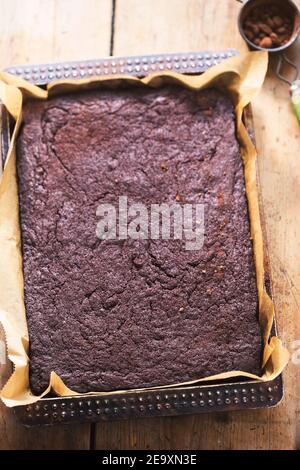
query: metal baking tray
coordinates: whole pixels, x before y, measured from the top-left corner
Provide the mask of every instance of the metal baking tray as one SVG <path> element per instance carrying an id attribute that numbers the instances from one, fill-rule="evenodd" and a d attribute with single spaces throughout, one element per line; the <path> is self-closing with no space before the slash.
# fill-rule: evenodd
<path id="1" fill-rule="evenodd" d="M 131 391 L 120 394 L 99 396 L 95 395 L 68 397 L 44 397 L 34 405 L 14 407 L 15 413 L 23 425 L 49 425 L 57 423 L 93 422 L 104 420 L 115 420 L 144 417 L 168 416 L 251 409 L 272 407 L 278 404 L 283 397 L 282 377 L 278 376 L 275 380 L 264 383 L 252 380 L 236 379 L 224 382 L 208 382 L 197 385 L 147 391 Z M 103 59 L 27 66 L 9 67 L 6 71 L 21 77 L 42 87 L 54 79 L 124 74 L 141 77 L 153 72 L 168 70 L 191 74 L 199 74 L 225 59 L 239 54 L 235 49 L 214 52 L 208 51 L 201 52 L 125 57 L 111 57 Z M 0 151 L 2 164 L 4 164 L 10 137 L 10 126 L 8 114 L 2 104 L 0 111 Z M 244 119 L 250 135 L 254 141 L 252 113 L 249 106 L 244 113 Z M 272 290 L 268 259 L 266 255 L 266 277 L 265 282 L 268 293 L 272 296 Z M 261 212 L 264 230 L 264 221 L 263 206 L 261 202 Z M 275 321 L 272 334 L 277 334 Z M 267 248 L 266 237 L 264 237 L 266 254 Z"/>

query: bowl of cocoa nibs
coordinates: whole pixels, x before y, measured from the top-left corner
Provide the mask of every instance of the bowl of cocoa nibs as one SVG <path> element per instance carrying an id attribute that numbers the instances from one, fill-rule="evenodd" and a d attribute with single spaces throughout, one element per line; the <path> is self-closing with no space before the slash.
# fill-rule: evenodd
<path id="1" fill-rule="evenodd" d="M 238 23 L 240 32 L 243 37 L 251 49 L 266 50 L 270 52 L 277 52 L 285 49 L 295 42 L 300 32 L 300 14 L 298 9 L 294 3 L 290 0 L 247 0 L 244 4 L 240 12 Z"/>

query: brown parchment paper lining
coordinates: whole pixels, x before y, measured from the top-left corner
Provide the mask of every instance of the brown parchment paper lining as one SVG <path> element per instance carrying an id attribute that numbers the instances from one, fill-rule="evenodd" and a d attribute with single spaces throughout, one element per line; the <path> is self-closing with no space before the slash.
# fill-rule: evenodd
<path id="1" fill-rule="evenodd" d="M 5 332 L 8 356 L 14 367 L 14 371 L 1 392 L 1 398 L 8 407 L 33 403 L 52 390 L 59 396 L 80 395 L 69 389 L 54 371 L 50 374 L 48 387 L 41 396 L 35 396 L 30 392 L 29 377 L 29 341 L 24 302 L 24 288 L 20 234 L 17 181 L 16 176 L 16 140 L 22 117 L 22 101 L 28 97 L 39 99 L 46 99 L 54 94 L 102 86 L 117 86 L 123 84 L 157 87 L 168 81 L 196 90 L 213 86 L 218 87 L 230 95 L 236 107 L 237 132 L 244 164 L 246 190 L 248 201 L 255 260 L 259 301 L 259 319 L 264 340 L 263 363 L 263 375 L 259 377 L 242 371 L 233 371 L 179 384 L 161 384 L 162 387 L 152 387 L 147 390 L 194 384 L 203 380 L 222 380 L 239 376 L 264 381 L 271 380 L 278 376 L 288 362 L 289 354 L 277 337 L 270 337 L 274 314 L 274 306 L 264 287 L 263 242 L 259 210 L 256 174 L 256 151 L 242 121 L 242 110 L 259 90 L 263 82 L 267 67 L 267 54 L 263 52 L 253 52 L 229 59 L 198 76 L 187 76 L 171 72 L 150 75 L 143 79 L 121 76 L 82 79 L 78 80 L 62 80 L 49 84 L 47 90 L 34 86 L 21 79 L 5 73 L 0 73 L 0 98 L 16 122 L 4 170 L 0 182 L 0 320 Z M 101 396 L 109 392 L 90 392 Z M 126 393 L 118 390 L 109 393 Z"/>

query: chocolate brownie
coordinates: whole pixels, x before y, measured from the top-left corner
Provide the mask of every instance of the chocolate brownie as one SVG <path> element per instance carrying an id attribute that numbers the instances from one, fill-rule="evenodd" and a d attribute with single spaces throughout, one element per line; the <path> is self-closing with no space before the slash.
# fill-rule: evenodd
<path id="1" fill-rule="evenodd" d="M 24 110 L 24 124 L 18 140 L 18 173 L 25 289 L 25 301 L 30 339 L 30 383 L 34 393 L 41 393 L 48 385 L 50 372 L 55 371 L 71 389 L 80 392 L 115 390 L 173 384 L 192 380 L 231 370 L 240 370 L 260 374 L 262 343 L 257 313 L 258 301 L 242 161 L 235 133 L 235 117 L 233 105 L 225 95 L 214 89 L 197 92 L 174 86 L 159 89 L 139 88 L 87 91 L 54 97 L 46 101 L 28 101 Z M 96 213 L 99 204 L 108 203 L 118 207 L 119 196 L 127 196 L 128 204 L 143 203 L 148 209 L 152 203 L 203 204 L 205 224 L 204 246 L 196 250 L 186 250 L 186 239 L 99 239 L 95 233 L 99 217 Z"/>

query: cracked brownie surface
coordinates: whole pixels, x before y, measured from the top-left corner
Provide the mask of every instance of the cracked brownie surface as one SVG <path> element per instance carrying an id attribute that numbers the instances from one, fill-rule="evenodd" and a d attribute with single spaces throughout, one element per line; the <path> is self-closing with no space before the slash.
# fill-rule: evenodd
<path id="1" fill-rule="evenodd" d="M 24 110 L 24 124 L 18 140 L 18 173 L 25 288 L 25 301 L 30 339 L 30 383 L 34 393 L 41 393 L 48 386 L 50 371 L 55 371 L 70 389 L 81 392 L 135 388 L 179 383 L 231 370 L 240 370 L 260 374 L 262 345 L 257 313 L 258 306 L 255 271 L 251 244 L 241 155 L 235 133 L 235 117 L 233 107 L 229 99 L 216 90 L 194 92 L 178 87 L 169 86 L 158 90 L 148 89 L 101 90 L 60 96 L 44 101 L 28 101 Z M 118 197 L 128 196 L 128 204 L 142 202 L 148 207 L 154 203 L 203 203 L 205 220 L 204 247 L 197 251 L 186 251 L 184 240 L 99 240 L 96 235 L 96 208 L 102 203 L 118 204 Z"/>

